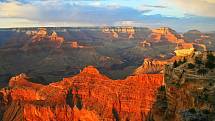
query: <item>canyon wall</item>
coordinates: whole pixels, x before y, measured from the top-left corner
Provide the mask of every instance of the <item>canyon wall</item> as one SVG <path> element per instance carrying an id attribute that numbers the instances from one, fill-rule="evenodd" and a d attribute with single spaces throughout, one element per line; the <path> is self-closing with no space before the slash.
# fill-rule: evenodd
<path id="1" fill-rule="evenodd" d="M 65 78 L 61 81 L 47 85 L 40 85 L 29 82 L 27 77 L 23 74 L 15 77 L 10 80 L 10 88 L 5 88 L 0 91 L 0 98 L 4 104 L 1 104 L 3 108 L 0 111 L 4 113 L 3 117 L 3 121 L 7 121 L 9 120 L 14 121 L 23 119 L 24 120 L 33 120 L 37 121 L 42 120 L 43 121 L 55 120 L 94 121 L 100 120 L 107 121 L 115 120 L 130 121 L 136 121 L 146 120 L 148 114 L 155 100 L 157 90 L 163 83 L 163 74 L 142 74 L 134 76 L 130 76 L 123 80 L 112 80 L 105 76 L 101 74 L 95 67 L 89 66 L 84 69 L 81 73 L 75 76 Z"/>
<path id="2" fill-rule="evenodd" d="M 172 43 L 184 43 L 184 41 L 179 34 L 176 34 L 178 33 L 170 28 L 166 27 L 160 27 L 162 28 L 153 29 L 152 31 L 152 35 L 151 33 L 150 38 L 154 41 L 159 42 L 164 40 L 168 41 Z"/>
<path id="3" fill-rule="evenodd" d="M 168 63 L 167 61 L 163 61 L 155 60 L 147 58 L 143 60 L 145 61 L 144 62 L 143 65 L 142 65 L 136 69 L 134 73 L 135 75 L 142 74 L 147 74 L 148 72 L 148 74 L 152 73 L 150 74 L 161 73 L 163 71 L 164 67 L 164 65 Z"/>
<path id="4" fill-rule="evenodd" d="M 205 67 L 204 63 L 208 62 L 207 57 L 207 53 L 202 53 L 196 54 L 191 58 L 188 59 L 186 63 L 181 64 L 176 67 L 172 64 L 165 65 L 164 74 L 165 86 L 158 92 L 157 99 L 150 113 L 151 119 L 158 121 L 212 121 L 215 119 L 214 115 L 215 109 L 215 103 L 214 99 L 215 95 L 214 88 L 215 82 L 214 69 L 210 69 Z M 202 64 L 195 64 L 196 57 L 201 60 Z M 207 70 L 207 72 L 205 73 L 200 72 L 200 70 Z"/>

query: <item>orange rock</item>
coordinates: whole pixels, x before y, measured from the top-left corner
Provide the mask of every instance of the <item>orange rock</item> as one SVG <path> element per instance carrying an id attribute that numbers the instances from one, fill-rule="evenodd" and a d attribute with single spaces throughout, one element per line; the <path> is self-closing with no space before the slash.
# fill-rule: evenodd
<path id="1" fill-rule="evenodd" d="M 85 110 L 85 109 L 80 110 L 77 108 L 72 109 L 74 110 L 74 119 L 72 120 L 77 121 L 99 121 L 99 119 L 97 115 L 92 111 Z"/>
<path id="2" fill-rule="evenodd" d="M 155 41 L 160 42 L 161 40 L 165 40 L 173 43 L 184 43 L 184 41 L 179 34 L 175 33 L 177 32 L 167 27 L 163 27 L 156 29 L 152 30 L 152 34 L 150 36 L 151 39 Z"/>
<path id="3" fill-rule="evenodd" d="M 8 96 L 12 96 L 12 102 L 21 101 L 24 105 L 24 111 L 23 115 L 25 119 L 38 121 L 42 120 L 68 120 L 69 118 L 75 120 L 83 120 L 90 121 L 105 120 L 109 121 L 115 119 L 117 115 L 119 119 L 124 120 L 128 119 L 132 120 L 144 120 L 151 108 L 155 100 L 156 96 L 156 92 L 159 87 L 163 84 L 163 74 L 143 74 L 132 76 L 130 76 L 123 80 L 112 80 L 105 76 L 100 73 L 97 69 L 92 66 L 87 66 L 89 67 L 84 68 L 82 72 L 76 76 L 65 78 L 61 81 L 44 86 L 34 86 L 34 84 L 30 85 L 21 78 L 17 78 L 16 83 L 12 83 L 15 80 L 11 80 L 11 88 L 7 90 L 8 92 L 4 94 L 4 100 Z M 81 108 L 80 110 L 75 107 Z M 42 116 L 46 118 L 42 119 Z M 76 108 L 73 110 L 71 109 Z"/>
<path id="4" fill-rule="evenodd" d="M 74 48 L 78 48 L 78 46 L 79 46 L 77 41 L 73 41 L 72 43 L 71 41 L 71 47 Z"/>
<path id="5" fill-rule="evenodd" d="M 168 62 L 164 60 L 164 61 L 149 59 L 151 58 L 146 58 L 145 60 L 144 58 L 144 62 L 143 65 L 142 65 L 135 70 L 134 73 L 136 75 L 150 73 L 161 73 L 163 71 L 164 67 L 164 65 L 168 63 Z"/>

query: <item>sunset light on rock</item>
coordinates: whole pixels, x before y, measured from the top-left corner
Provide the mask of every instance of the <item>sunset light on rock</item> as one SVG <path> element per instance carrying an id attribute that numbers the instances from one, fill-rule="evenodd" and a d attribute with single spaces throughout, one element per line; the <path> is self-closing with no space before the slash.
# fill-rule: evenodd
<path id="1" fill-rule="evenodd" d="M 215 0 L 0 0 L 0 121 L 215 121 L 215 116 Z"/>

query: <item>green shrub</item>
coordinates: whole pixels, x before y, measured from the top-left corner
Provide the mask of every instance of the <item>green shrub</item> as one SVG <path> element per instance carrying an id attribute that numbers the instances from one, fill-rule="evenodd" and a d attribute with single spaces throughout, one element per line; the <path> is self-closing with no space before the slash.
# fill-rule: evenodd
<path id="1" fill-rule="evenodd" d="M 205 63 L 205 67 L 211 69 L 215 68 L 215 64 L 212 62 L 208 61 Z"/>
<path id="2" fill-rule="evenodd" d="M 181 86 L 179 85 L 181 84 L 177 83 L 174 85 L 178 88 Z"/>
<path id="3" fill-rule="evenodd" d="M 195 68 L 195 65 L 191 63 L 188 64 L 188 69 L 192 69 Z"/>
<path id="4" fill-rule="evenodd" d="M 173 68 L 176 68 L 178 65 L 177 61 L 174 61 L 173 66 Z"/>
<path id="5" fill-rule="evenodd" d="M 200 60 L 197 56 L 195 59 L 195 63 L 199 65 L 202 64 L 201 58 Z"/>
<path id="6" fill-rule="evenodd" d="M 197 72 L 198 74 L 203 75 L 207 74 L 209 72 L 205 69 L 199 69 Z"/>
<path id="7" fill-rule="evenodd" d="M 208 62 L 215 62 L 215 57 L 212 53 L 208 53 L 210 54 L 207 54 L 207 58 Z"/>
<path id="8" fill-rule="evenodd" d="M 201 111 L 205 114 L 210 114 L 210 111 L 206 109 L 205 109 Z"/>
<path id="9" fill-rule="evenodd" d="M 186 64 L 187 60 L 184 56 L 183 61 L 184 64 L 185 62 Z"/>
<path id="10" fill-rule="evenodd" d="M 160 89 L 160 91 L 165 91 L 165 86 L 161 86 Z"/>
<path id="11" fill-rule="evenodd" d="M 195 108 L 192 108 L 188 110 L 190 113 L 195 114 L 196 112 Z"/>

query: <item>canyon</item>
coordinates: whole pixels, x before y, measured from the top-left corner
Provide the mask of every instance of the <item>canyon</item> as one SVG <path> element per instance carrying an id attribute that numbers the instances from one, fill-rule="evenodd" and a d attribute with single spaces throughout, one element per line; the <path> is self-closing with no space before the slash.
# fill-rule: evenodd
<path id="1" fill-rule="evenodd" d="M 69 120 L 73 119 L 75 121 L 81 120 L 82 121 L 86 120 L 87 121 L 106 120 L 104 121 L 117 120 L 146 120 L 149 112 L 155 100 L 157 90 L 163 83 L 163 74 L 142 74 L 135 76 L 130 76 L 123 80 L 112 80 L 105 76 L 101 74 L 97 69 L 92 66 L 88 66 L 82 70 L 79 74 L 72 77 L 68 77 L 58 82 L 47 85 L 36 84 L 31 82 L 29 82 L 29 78 L 25 74 L 21 74 L 11 78 L 9 82 L 9 88 L 5 88 L 0 91 L 1 97 L 1 107 L 5 107 L 0 110 L 4 112 L 3 117 L 3 121 L 13 120 L 14 121 L 23 119 L 24 120 L 33 120 L 37 121 L 42 120 L 46 121 L 53 120 Z M 20 114 L 18 115 L 10 116 L 11 112 L 13 114 Z"/>
<path id="2" fill-rule="evenodd" d="M 182 34 L 180 34 L 170 28 L 164 27 L 153 29 L 129 27 L 121 28 L 111 28 L 107 30 L 102 28 L 86 28 L 30 28 L 13 31 L 14 37 L 3 45 L 0 45 L 0 56 L 5 58 L 0 58 L 0 118 L 4 121 L 34 120 L 51 121 L 65 120 L 84 121 L 153 121 L 190 121 L 190 119 L 198 117 L 206 121 L 207 117 L 213 118 L 213 86 L 208 86 L 213 84 L 214 79 L 212 77 L 214 74 L 209 68 L 207 61 L 207 50 L 213 50 L 214 47 L 213 34 L 205 34 L 193 31 Z M 196 58 L 201 61 L 202 63 L 196 64 Z M 207 75 L 201 75 L 198 73 L 204 73 L 206 69 Z M 209 112 L 209 116 L 204 114 L 205 111 Z M 194 65 L 194 69 L 189 69 L 192 65 Z M 204 70 L 198 70 L 202 67 Z M 196 112 L 194 116 L 192 111 Z"/>

